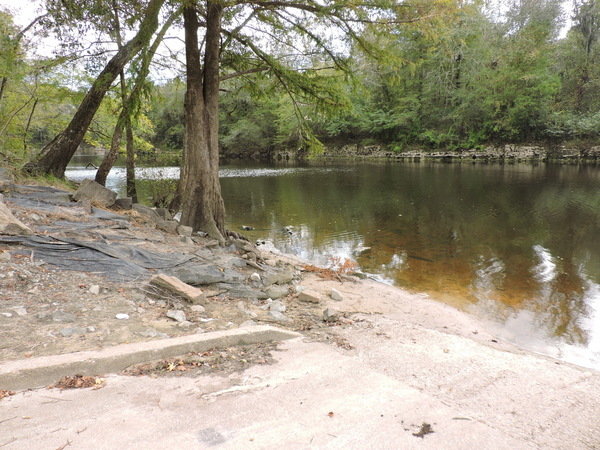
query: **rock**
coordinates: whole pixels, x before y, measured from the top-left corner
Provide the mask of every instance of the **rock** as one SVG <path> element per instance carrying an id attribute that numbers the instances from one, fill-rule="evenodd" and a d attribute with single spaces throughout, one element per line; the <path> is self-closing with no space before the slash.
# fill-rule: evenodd
<path id="1" fill-rule="evenodd" d="M 186 264 L 186 266 L 178 267 L 170 271 L 171 275 L 178 278 L 183 282 L 194 286 L 198 286 L 219 283 L 225 283 L 240 282 L 244 281 L 244 277 L 240 274 L 230 269 L 220 269 L 213 265 L 191 264 Z"/>
<path id="2" fill-rule="evenodd" d="M 250 279 L 251 281 L 256 282 L 260 282 L 261 280 L 261 275 L 255 272 L 251 274 Z"/>
<path id="3" fill-rule="evenodd" d="M 205 313 L 206 311 L 205 307 L 201 305 L 194 305 L 190 307 L 190 310 L 194 312 L 201 313 Z"/>
<path id="4" fill-rule="evenodd" d="M 342 295 L 337 289 L 333 288 L 330 291 L 330 296 L 333 300 L 337 301 L 341 301 L 343 300 L 343 296 Z"/>
<path id="5" fill-rule="evenodd" d="M 122 198 L 116 199 L 113 205 L 115 207 L 124 210 L 131 210 L 133 205 L 133 201 L 131 197 L 126 197 Z"/>
<path id="6" fill-rule="evenodd" d="M 321 299 L 321 295 L 317 292 L 311 290 L 305 289 L 298 294 L 298 300 L 301 301 L 309 303 L 320 303 Z"/>
<path id="7" fill-rule="evenodd" d="M 187 245 L 189 245 L 191 246 L 195 244 L 194 240 L 190 237 L 186 236 L 179 236 L 180 242 L 181 242 Z"/>
<path id="8" fill-rule="evenodd" d="M 171 221 L 173 218 L 168 209 L 164 208 L 156 208 L 155 211 L 163 220 L 167 221 Z"/>
<path id="9" fill-rule="evenodd" d="M 92 180 L 84 180 L 73 196 L 74 200 L 78 201 L 86 199 L 99 206 L 106 207 L 112 206 L 115 202 L 117 196 L 116 192 L 109 189 Z"/>
<path id="10" fill-rule="evenodd" d="M 248 309 L 244 301 L 239 301 L 236 305 L 237 308 L 244 313 L 249 316 L 253 318 L 256 318 L 257 316 L 258 315 L 254 312 Z"/>
<path id="11" fill-rule="evenodd" d="M 93 294 L 95 295 L 99 295 L 100 291 L 100 287 L 97 285 L 91 285 L 88 291 Z"/>
<path id="12" fill-rule="evenodd" d="M 3 250 L 4 251 L 0 251 L 0 261 L 10 261 L 12 256 L 11 257 L 11 253 L 9 251 Z"/>
<path id="13" fill-rule="evenodd" d="M 278 311 L 270 311 L 268 315 L 272 319 L 279 322 L 285 322 L 283 323 L 291 322 L 291 320 L 280 312 Z"/>
<path id="14" fill-rule="evenodd" d="M 340 313 L 339 311 L 334 309 L 329 308 L 323 311 L 323 321 L 325 322 L 329 322 L 329 323 L 337 321 L 340 317 Z"/>
<path id="15" fill-rule="evenodd" d="M 33 213 L 29 215 L 29 217 L 30 219 L 36 222 L 38 222 L 42 220 L 42 217 L 35 213 Z"/>
<path id="16" fill-rule="evenodd" d="M 148 330 L 142 332 L 138 332 L 139 335 L 144 337 L 151 338 L 159 337 L 163 339 L 168 339 L 169 336 L 166 333 L 158 332 L 152 329 L 146 329 Z"/>
<path id="17" fill-rule="evenodd" d="M 77 317 L 73 314 L 65 312 L 61 310 L 58 310 L 53 313 L 52 314 L 52 320 L 56 322 L 68 323 L 76 321 Z"/>
<path id="18" fill-rule="evenodd" d="M 273 285 L 275 286 L 270 286 L 265 290 L 268 296 L 273 299 L 278 299 L 288 294 L 289 290 L 287 286 L 283 286 Z"/>
<path id="19" fill-rule="evenodd" d="M 154 209 L 138 203 L 134 203 L 132 206 L 132 209 L 144 217 L 148 220 L 155 223 L 164 220 L 158 215 Z"/>
<path id="20" fill-rule="evenodd" d="M 255 321 L 251 320 L 247 320 L 243 322 L 237 327 L 239 328 L 243 328 L 247 327 L 256 326 L 258 325 Z"/>
<path id="21" fill-rule="evenodd" d="M 167 311 L 166 316 L 181 323 L 188 321 L 185 314 L 184 311 L 178 310 L 171 310 Z"/>
<path id="22" fill-rule="evenodd" d="M 341 314 L 339 310 L 332 308 L 328 308 L 323 311 L 323 320 L 326 322 L 334 322 L 340 319 Z"/>
<path id="23" fill-rule="evenodd" d="M 280 270 L 274 270 L 269 268 L 269 271 L 262 276 L 264 285 L 269 286 L 273 284 L 286 284 L 292 281 L 295 275 L 294 271 L 290 269 Z"/>
<path id="24" fill-rule="evenodd" d="M 64 337 L 67 337 L 75 335 L 83 335 L 87 333 L 88 332 L 87 328 L 79 327 L 68 327 L 70 328 L 65 328 L 60 330 L 60 334 Z"/>
<path id="25" fill-rule="evenodd" d="M 171 234 L 177 234 L 178 222 L 171 220 L 160 220 L 156 222 L 156 224 L 157 228 Z"/>
<path id="26" fill-rule="evenodd" d="M 187 328 L 193 326 L 194 324 L 193 322 L 185 320 L 185 321 L 180 322 L 176 325 L 179 327 L 183 328 Z"/>
<path id="27" fill-rule="evenodd" d="M 181 236 L 187 237 L 191 237 L 193 233 L 193 228 L 188 226 L 183 225 L 179 225 L 177 228 L 177 233 Z"/>
<path id="28" fill-rule="evenodd" d="M 32 235 L 33 231 L 14 216 L 7 206 L 3 203 L 0 203 L 0 234 L 16 236 L 14 235 Z"/>
<path id="29" fill-rule="evenodd" d="M 129 319 L 129 315 L 125 313 L 118 313 L 120 314 L 116 314 L 115 318 L 119 320 L 127 320 Z"/>
<path id="30" fill-rule="evenodd" d="M 269 310 L 272 311 L 277 311 L 282 313 L 286 311 L 286 306 L 280 301 L 278 300 L 276 300 L 269 303 Z"/>
<path id="31" fill-rule="evenodd" d="M 23 306 L 16 306 L 11 309 L 19 316 L 23 316 L 27 315 L 27 311 L 25 307 Z"/>
<path id="32" fill-rule="evenodd" d="M 0 315 L 1 315 L 7 318 L 11 318 L 13 315 L 12 313 L 4 312 L 2 313 L 0 313 Z"/>
<path id="33" fill-rule="evenodd" d="M 265 299 L 269 296 L 263 291 L 252 287 L 247 285 L 239 284 L 220 283 L 216 286 L 221 289 L 226 290 L 229 297 L 247 299 Z"/>
<path id="34" fill-rule="evenodd" d="M 158 286 L 186 299 L 194 304 L 202 304 L 206 302 L 205 294 L 200 289 L 189 285 L 177 278 L 168 276 L 163 274 L 153 276 L 149 283 Z"/>

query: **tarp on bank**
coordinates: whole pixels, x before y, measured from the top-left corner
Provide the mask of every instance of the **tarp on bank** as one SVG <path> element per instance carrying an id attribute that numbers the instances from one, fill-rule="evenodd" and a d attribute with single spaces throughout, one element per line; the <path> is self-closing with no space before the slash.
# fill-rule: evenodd
<path id="1" fill-rule="evenodd" d="M 48 236 L 37 236 L 0 236 L 0 243 L 26 246 L 32 249 L 32 256 L 34 260 L 41 260 L 65 270 L 73 270 L 100 274 L 104 274 L 114 281 L 128 281 L 149 275 L 149 269 L 156 270 L 167 270 L 181 265 L 195 258 L 193 255 L 178 253 L 158 253 L 145 250 L 138 247 L 121 244 L 108 244 L 97 242 L 86 242 L 73 239 L 55 238 Z"/>

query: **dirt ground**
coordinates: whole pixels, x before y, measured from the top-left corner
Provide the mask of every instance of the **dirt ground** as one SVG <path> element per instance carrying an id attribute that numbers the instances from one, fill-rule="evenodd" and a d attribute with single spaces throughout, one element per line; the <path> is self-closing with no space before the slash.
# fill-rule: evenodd
<path id="1" fill-rule="evenodd" d="M 305 270 L 302 263 L 276 253 L 264 252 L 258 264 L 290 268 L 295 274 L 294 281 L 282 285 L 289 292 L 278 300 L 285 305 L 285 321 L 278 321 L 268 315 L 266 299 L 237 298 L 215 285 L 200 286 L 208 298 L 203 307 L 198 308 L 180 297 L 157 289 L 148 283 L 155 271 L 129 281 L 117 282 L 104 275 L 86 271 L 66 270 L 46 262 L 36 254 L 36 250 L 25 245 L 0 243 L 0 360 L 4 361 L 103 348 L 107 346 L 206 332 L 256 324 L 270 324 L 305 333 L 310 339 L 333 342 L 343 347 L 346 341 L 335 337 L 335 328 L 351 323 L 344 311 L 338 320 L 326 322 L 322 319 L 327 302 L 309 303 L 298 301 L 296 286 L 319 290 L 330 303 L 324 278 Z M 185 239 L 178 235 L 157 230 L 155 225 L 132 212 L 119 212 L 128 220 L 127 228 L 105 219 L 100 222 L 76 205 L 50 212 L 34 207 L 24 207 L 10 201 L 10 192 L 5 192 L 5 200 L 14 215 L 38 235 L 65 238 L 89 238 L 93 233 L 82 236 L 81 223 L 96 232 L 101 229 L 103 242 L 134 242 L 136 248 L 167 254 L 175 252 L 190 254 L 204 250 L 224 264 L 240 252 L 232 252 L 231 248 L 218 247 L 208 238 Z M 230 360 L 228 364 L 205 363 L 205 367 L 231 368 L 236 360 L 240 370 L 250 361 L 268 360 L 268 347 L 245 357 L 223 358 Z M 361 284 L 357 278 L 337 276 L 330 284 L 337 287 Z M 167 317 L 168 310 L 183 310 L 187 320 L 180 322 Z M 258 270 L 253 265 L 235 269 L 248 279 Z M 229 353 L 249 352 L 249 349 L 233 349 Z M 26 192 L 25 187 L 14 187 L 16 191 Z M 77 229 L 68 224 L 78 223 Z"/>

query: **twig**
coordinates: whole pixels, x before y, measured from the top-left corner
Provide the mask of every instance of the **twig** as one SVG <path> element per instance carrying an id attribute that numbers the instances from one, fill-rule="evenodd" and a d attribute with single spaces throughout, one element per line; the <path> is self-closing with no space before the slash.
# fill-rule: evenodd
<path id="1" fill-rule="evenodd" d="M 56 450 L 64 450 L 64 448 L 68 447 L 66 446 L 71 446 L 71 441 L 67 440 L 67 442 L 63 445 L 57 448 Z"/>

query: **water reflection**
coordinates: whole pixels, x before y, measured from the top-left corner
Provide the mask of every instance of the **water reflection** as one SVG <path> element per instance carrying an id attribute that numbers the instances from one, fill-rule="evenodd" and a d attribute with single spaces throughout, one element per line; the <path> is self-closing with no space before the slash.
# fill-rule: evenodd
<path id="1" fill-rule="evenodd" d="M 600 234 L 600 169 L 596 167 L 562 166 L 525 164 L 505 165 L 419 164 L 312 164 L 299 166 L 237 163 L 221 167 L 221 182 L 231 230 L 249 225 L 255 230 L 243 232 L 250 238 L 271 240 L 282 251 L 295 253 L 316 264 L 326 265 L 333 257 L 349 258 L 358 263 L 362 270 L 409 290 L 428 293 L 431 297 L 466 310 L 484 320 L 504 338 L 534 350 L 600 369 Z M 146 168 L 135 174 L 139 178 L 178 177 L 177 169 Z M 84 171 L 75 170 L 67 176 L 80 176 Z"/>

